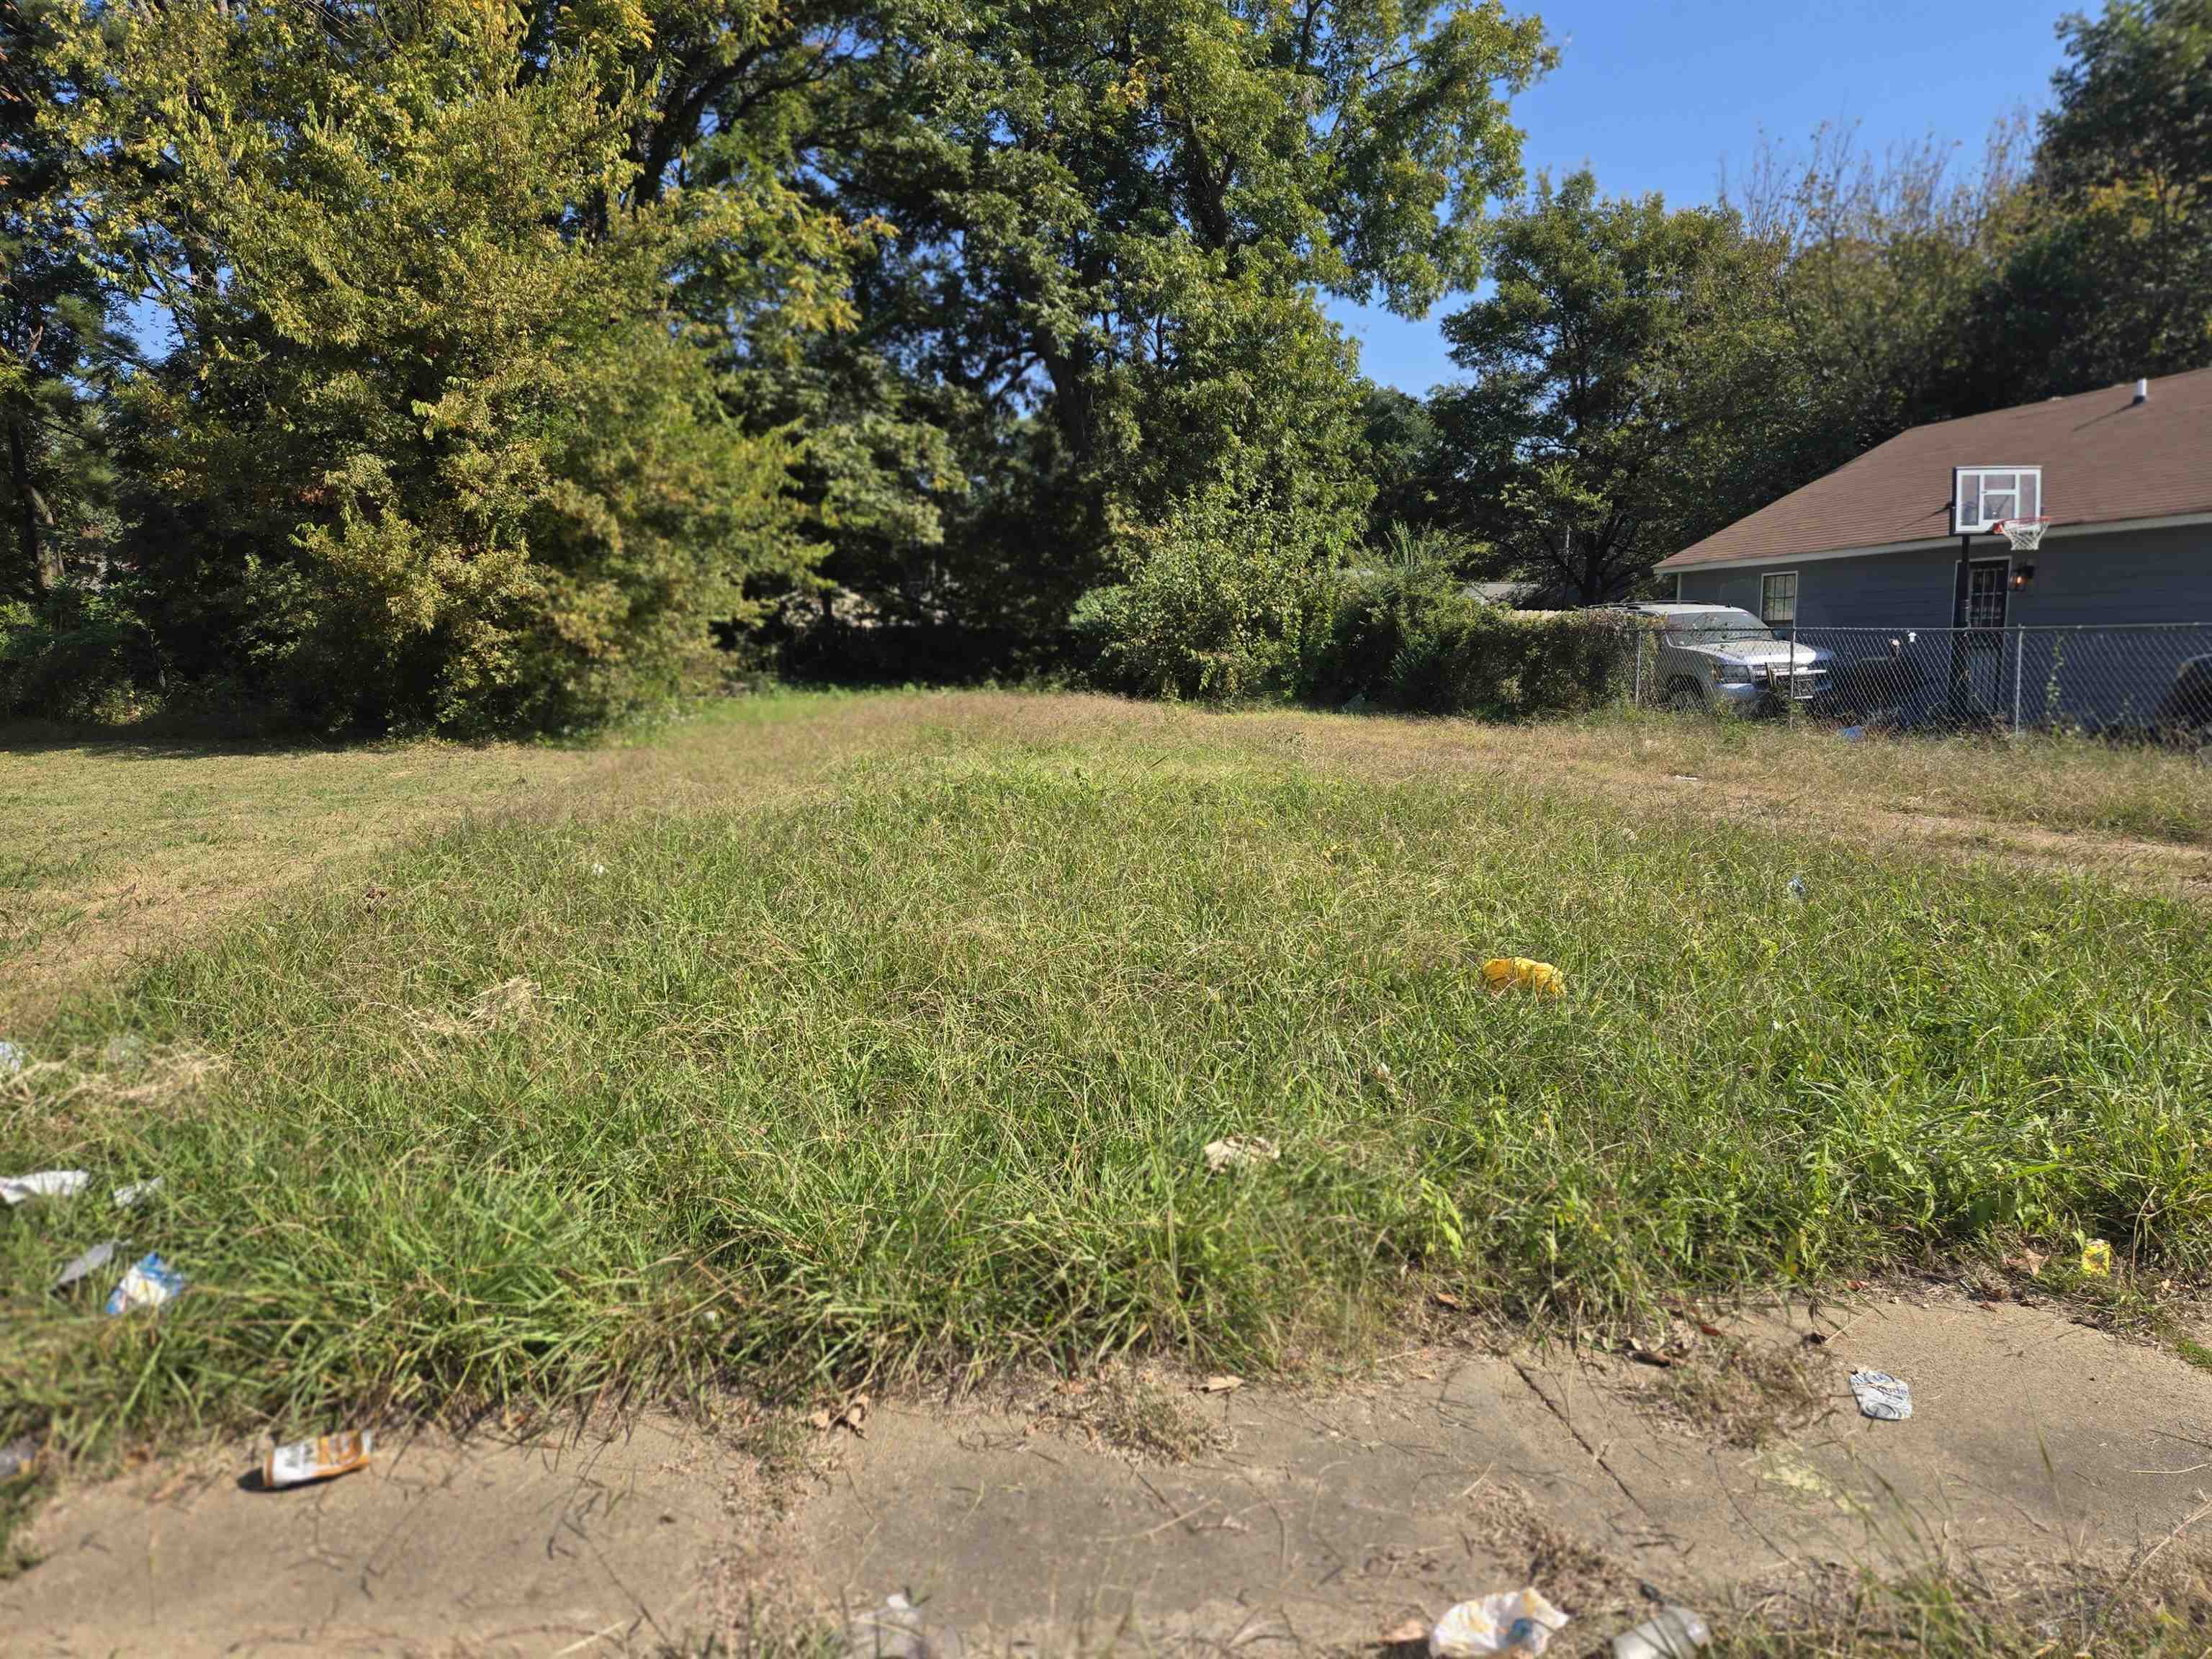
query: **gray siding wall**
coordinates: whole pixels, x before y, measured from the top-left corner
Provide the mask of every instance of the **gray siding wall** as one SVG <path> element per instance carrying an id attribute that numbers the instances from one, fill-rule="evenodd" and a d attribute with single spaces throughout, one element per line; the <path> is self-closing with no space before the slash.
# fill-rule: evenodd
<path id="1" fill-rule="evenodd" d="M 2008 621 L 2014 626 L 2105 625 L 2154 622 L 2212 622 L 2212 525 L 2054 538 L 2032 556 L 2037 573 L 2028 587 L 2013 592 Z M 1793 568 L 1798 574 L 1798 622 L 1803 627 L 1947 627 L 1952 623 L 1957 551 L 1954 548 L 1682 573 L 1679 594 L 1683 602 L 1729 604 L 1759 614 L 1763 574 Z M 2008 557 L 2009 550 L 1999 538 L 1977 538 L 1975 557 Z"/>
<path id="2" fill-rule="evenodd" d="M 2151 622 L 2212 622 L 2212 524 L 2112 534 L 2051 538 L 2033 557 L 2037 573 L 2029 586 L 2015 593 L 2009 622 L 2022 626 L 2125 623 Z"/>
<path id="3" fill-rule="evenodd" d="M 1798 577 L 1798 623 L 1804 627 L 1942 627 L 1950 623 L 1955 554 L 1923 552 L 1880 555 L 1683 573 L 1680 597 L 1683 602 L 1732 605 L 1760 615 L 1763 576 L 1770 571 L 1796 570 Z"/>

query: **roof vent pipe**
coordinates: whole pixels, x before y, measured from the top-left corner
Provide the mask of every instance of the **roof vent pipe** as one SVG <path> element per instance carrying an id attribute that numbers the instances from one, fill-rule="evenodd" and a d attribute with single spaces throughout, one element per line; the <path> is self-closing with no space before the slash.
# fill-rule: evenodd
<path id="1" fill-rule="evenodd" d="M 2148 380 L 2145 378 L 2139 378 L 2136 383 L 2132 403 L 2137 405 L 2146 403 L 2148 396 Z"/>

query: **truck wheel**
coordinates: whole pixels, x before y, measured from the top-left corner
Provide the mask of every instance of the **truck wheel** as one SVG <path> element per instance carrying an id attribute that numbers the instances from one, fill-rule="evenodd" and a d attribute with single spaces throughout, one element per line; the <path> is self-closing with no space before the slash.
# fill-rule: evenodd
<path id="1" fill-rule="evenodd" d="M 1703 690 L 1694 679 L 1679 676 L 1669 684 L 1667 707 L 1677 712 L 1700 710 L 1705 707 L 1705 696 Z"/>

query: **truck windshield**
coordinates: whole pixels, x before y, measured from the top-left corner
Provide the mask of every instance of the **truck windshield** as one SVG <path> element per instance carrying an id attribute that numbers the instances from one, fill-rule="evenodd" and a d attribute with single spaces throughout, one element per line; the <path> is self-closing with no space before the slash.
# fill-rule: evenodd
<path id="1" fill-rule="evenodd" d="M 1730 607 L 1717 607 L 1711 610 L 1668 615 L 1664 627 L 1668 635 L 1698 641 L 1711 641 L 1778 638 L 1775 632 L 1745 610 Z"/>

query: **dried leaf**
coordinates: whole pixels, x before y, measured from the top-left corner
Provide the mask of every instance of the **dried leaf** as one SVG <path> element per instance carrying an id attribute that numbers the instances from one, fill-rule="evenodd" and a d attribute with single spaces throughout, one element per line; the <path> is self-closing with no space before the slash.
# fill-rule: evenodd
<path id="1" fill-rule="evenodd" d="M 1398 1646 L 1426 1642 L 1430 1633 L 1430 1626 L 1426 1621 L 1417 1618 L 1409 1618 L 1383 1632 L 1380 1639 L 1382 1645 Z"/>
<path id="2" fill-rule="evenodd" d="M 809 1420 L 812 1426 L 818 1431 L 826 1432 L 832 1428 L 836 1420 L 829 1410 L 823 1409 L 811 1413 Z"/>
<path id="3" fill-rule="evenodd" d="M 1433 1299 L 1437 1304 L 1448 1309 L 1459 1310 L 1464 1307 L 1463 1300 L 1451 1292 L 1440 1291 L 1433 1293 Z"/>
<path id="4" fill-rule="evenodd" d="M 1262 1137 L 1237 1135 L 1210 1143 L 1202 1151 L 1208 1172 L 1214 1174 L 1272 1163 L 1279 1159 L 1279 1150 L 1273 1142 Z"/>
<path id="5" fill-rule="evenodd" d="M 1243 1379 L 1239 1376 L 1229 1375 L 1214 1375 L 1206 1378 L 1196 1391 L 1206 1394 L 1219 1394 L 1233 1391 L 1243 1387 Z"/>

